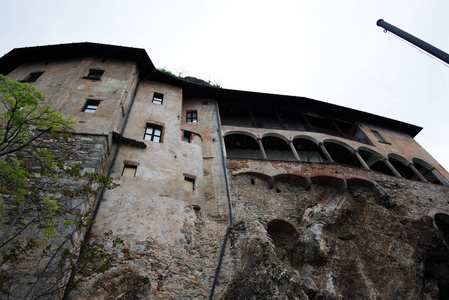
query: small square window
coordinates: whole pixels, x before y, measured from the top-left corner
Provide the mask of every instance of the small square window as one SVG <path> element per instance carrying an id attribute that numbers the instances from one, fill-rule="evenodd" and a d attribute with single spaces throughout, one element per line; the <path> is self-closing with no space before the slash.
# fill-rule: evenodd
<path id="1" fill-rule="evenodd" d="M 147 140 L 156 142 L 161 143 L 162 139 L 162 126 L 160 126 L 153 124 L 147 124 L 144 136 L 144 140 Z"/>
<path id="2" fill-rule="evenodd" d="M 163 97 L 164 95 L 160 93 L 156 93 L 156 91 L 153 96 L 153 100 L 152 101 L 153 103 L 162 105 L 163 99 Z"/>
<path id="3" fill-rule="evenodd" d="M 137 168 L 137 166 L 131 165 L 125 165 L 123 170 L 122 175 L 124 177 L 134 178 L 136 174 Z"/>
<path id="4" fill-rule="evenodd" d="M 192 134 L 192 132 L 188 131 L 183 131 L 183 141 L 189 143 L 191 142 Z"/>
<path id="5" fill-rule="evenodd" d="M 20 82 L 36 82 L 37 80 L 44 72 L 33 72 L 31 73 L 23 80 Z"/>
<path id="6" fill-rule="evenodd" d="M 195 190 L 195 179 L 191 178 L 185 176 L 184 179 L 184 190 Z"/>
<path id="7" fill-rule="evenodd" d="M 186 122 L 189 123 L 194 123 L 198 121 L 197 116 L 197 111 L 188 111 L 186 115 Z"/>
<path id="8" fill-rule="evenodd" d="M 376 131 L 372 130 L 372 132 L 378 140 L 378 142 L 383 143 L 389 143 Z"/>
<path id="9" fill-rule="evenodd" d="M 89 69 L 89 74 L 84 78 L 96 80 L 100 80 L 104 72 L 104 70 Z"/>
<path id="10" fill-rule="evenodd" d="M 88 113 L 95 113 L 98 108 L 99 105 L 101 101 L 100 100 L 96 100 L 88 99 L 82 111 Z"/>

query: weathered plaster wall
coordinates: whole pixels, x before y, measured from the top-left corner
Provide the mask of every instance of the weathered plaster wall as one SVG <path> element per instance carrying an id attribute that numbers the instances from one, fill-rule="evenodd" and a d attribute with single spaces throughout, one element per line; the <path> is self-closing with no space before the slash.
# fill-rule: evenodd
<path id="1" fill-rule="evenodd" d="M 118 131 L 128 108 L 136 83 L 138 71 L 134 62 L 110 60 L 90 57 L 84 59 L 60 61 L 31 63 L 20 66 L 8 75 L 11 79 L 23 80 L 32 72 L 40 71 L 44 73 L 34 82 L 27 83 L 44 94 L 50 106 L 68 116 L 72 116 L 79 122 L 75 129 L 80 133 L 103 134 L 110 134 L 113 130 Z M 87 99 L 102 100 L 95 114 L 82 112 Z M 86 79 L 90 69 L 105 70 L 100 80 Z"/>
<path id="2" fill-rule="evenodd" d="M 184 208 L 194 204 L 204 208 L 203 149 L 203 140 L 198 136 L 193 138 L 192 143 L 183 142 L 181 129 L 182 117 L 182 89 L 157 82 L 142 82 L 139 87 L 129 121 L 123 137 L 146 143 L 146 149 L 122 146 L 112 173 L 113 179 L 121 185 L 118 189 L 106 192 L 98 217 L 95 231 L 99 233 L 110 230 L 119 235 L 135 241 L 144 241 L 150 238 L 157 240 L 161 243 L 176 244 L 184 236 L 180 231 L 186 218 L 190 218 Z M 144 140 L 144 132 L 148 123 L 159 125 L 163 127 L 162 143 Z M 121 175 L 126 161 L 131 161 L 138 164 L 137 171 L 134 178 L 128 178 Z M 196 178 L 194 190 L 184 190 L 184 179 L 185 175 Z M 154 92 L 164 95 L 162 105 L 152 102 Z"/>

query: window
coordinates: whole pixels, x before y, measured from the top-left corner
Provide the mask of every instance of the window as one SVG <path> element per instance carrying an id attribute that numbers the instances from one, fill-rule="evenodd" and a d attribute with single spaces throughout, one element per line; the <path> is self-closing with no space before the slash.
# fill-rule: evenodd
<path id="1" fill-rule="evenodd" d="M 153 100 L 152 101 L 153 103 L 162 105 L 163 99 L 163 97 L 164 95 L 160 93 L 156 93 L 156 91 L 153 96 Z"/>
<path id="2" fill-rule="evenodd" d="M 153 124 L 147 124 L 144 136 L 144 140 L 147 140 L 156 142 L 161 143 L 162 131 L 162 126 L 160 126 Z"/>
<path id="3" fill-rule="evenodd" d="M 88 99 L 82 111 L 88 113 L 95 113 L 98 108 L 99 104 L 100 104 L 100 100 L 96 100 Z"/>
<path id="4" fill-rule="evenodd" d="M 186 122 L 189 123 L 193 123 L 197 122 L 197 111 L 188 111 L 186 117 Z"/>
<path id="5" fill-rule="evenodd" d="M 185 176 L 184 179 L 184 190 L 195 190 L 195 179 Z"/>
<path id="6" fill-rule="evenodd" d="M 376 131 L 372 130 L 372 132 L 378 140 L 378 142 L 390 144 Z"/>
<path id="7" fill-rule="evenodd" d="M 122 175 L 124 177 L 134 178 L 137 170 L 137 166 L 133 165 L 125 165 L 123 170 Z"/>
<path id="8" fill-rule="evenodd" d="M 31 73 L 23 80 L 20 82 L 33 82 L 37 81 L 37 79 L 45 72 L 33 72 Z"/>
<path id="9" fill-rule="evenodd" d="M 104 72 L 104 70 L 89 69 L 89 74 L 84 78 L 96 80 L 100 80 Z"/>
<path id="10" fill-rule="evenodd" d="M 185 142 L 190 143 L 191 141 L 192 136 L 192 132 L 188 131 L 183 131 L 183 139 L 181 139 Z"/>

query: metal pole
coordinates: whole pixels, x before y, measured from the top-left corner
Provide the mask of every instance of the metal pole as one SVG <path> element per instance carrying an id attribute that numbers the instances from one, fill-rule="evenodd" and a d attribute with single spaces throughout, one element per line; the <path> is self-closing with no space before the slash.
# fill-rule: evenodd
<path id="1" fill-rule="evenodd" d="M 376 24 L 380 27 L 384 28 L 386 30 L 391 32 L 405 40 L 420 48 L 436 57 L 445 62 L 449 65 L 449 54 L 431 45 L 412 35 L 386 22 L 382 19 L 379 19 Z"/>

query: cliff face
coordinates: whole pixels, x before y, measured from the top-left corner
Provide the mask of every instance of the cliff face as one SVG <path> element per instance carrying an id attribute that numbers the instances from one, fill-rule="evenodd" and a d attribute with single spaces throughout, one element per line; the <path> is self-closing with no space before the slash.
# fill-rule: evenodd
<path id="1" fill-rule="evenodd" d="M 271 177 L 253 173 L 230 175 L 230 183 L 234 224 L 226 249 L 213 299 L 447 299 L 449 295 L 449 250 L 447 242 L 449 223 L 448 210 L 449 188 L 441 186 L 396 178 L 372 172 L 366 172 L 373 180 L 348 178 L 343 188 L 338 180 L 329 176 L 313 177 L 309 186 L 300 176 L 287 175 Z M 151 239 L 143 241 L 127 240 L 123 249 L 110 248 L 117 258 L 116 266 L 104 275 L 85 278 L 88 283 L 72 295 L 74 299 L 115 299 L 121 295 L 128 295 L 133 299 L 208 299 L 228 221 L 225 216 L 217 218 L 205 215 L 197 206 L 185 205 L 186 218 L 181 232 L 184 237 L 173 246 Z M 107 238 L 97 237 L 94 241 L 111 246 Z M 344 166 L 340 171 L 351 171 Z"/>
<path id="2" fill-rule="evenodd" d="M 443 214 L 437 214 L 435 223 L 432 217 L 434 213 L 447 207 L 447 188 L 404 180 L 387 178 L 372 185 L 361 182 L 349 185 L 347 190 L 341 191 L 327 186 L 313 185 L 310 190 L 303 189 L 293 177 L 277 180 L 270 190 L 269 182 L 251 175 L 240 175 L 233 178 L 232 185 L 236 201 L 234 210 L 235 230 L 232 240 L 239 265 L 238 272 L 224 295 L 223 299 L 448 299 L 449 249 L 445 239 L 445 219 Z"/>

